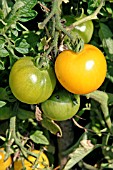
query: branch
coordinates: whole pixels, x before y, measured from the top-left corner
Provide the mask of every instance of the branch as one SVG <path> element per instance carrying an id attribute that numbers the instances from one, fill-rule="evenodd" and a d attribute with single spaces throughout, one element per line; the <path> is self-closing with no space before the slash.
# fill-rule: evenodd
<path id="1" fill-rule="evenodd" d="M 16 132 L 16 116 L 12 117 L 10 119 L 10 128 L 11 138 L 15 140 L 14 141 L 16 144 L 21 150 L 24 156 L 27 157 L 26 154 L 36 157 L 37 157 L 37 154 L 33 153 L 34 152 L 31 152 L 25 148 L 22 144 L 21 140 L 17 137 Z"/>
<path id="2" fill-rule="evenodd" d="M 62 2 L 62 0 L 58 1 L 60 0 L 54 0 L 53 2 L 52 9 L 50 13 L 45 19 L 43 22 L 38 24 L 39 29 L 43 29 L 45 26 L 53 16 L 57 13 L 61 14 L 59 13 L 61 13 L 60 10 L 60 6 Z"/>
<path id="3" fill-rule="evenodd" d="M 97 16 L 105 2 L 105 0 L 101 0 L 100 4 L 93 14 L 92 14 L 81 19 L 75 22 L 65 29 L 68 31 L 71 31 L 72 29 L 78 25 L 79 25 L 87 21 L 97 19 Z"/>

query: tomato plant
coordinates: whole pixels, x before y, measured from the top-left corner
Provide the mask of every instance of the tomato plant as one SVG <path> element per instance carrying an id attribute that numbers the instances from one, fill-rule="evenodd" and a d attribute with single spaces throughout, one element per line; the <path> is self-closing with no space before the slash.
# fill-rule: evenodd
<path id="1" fill-rule="evenodd" d="M 35 170 L 42 169 L 49 167 L 49 161 L 45 153 L 42 152 L 38 150 L 33 150 L 32 152 L 38 155 L 39 157 L 37 159 L 36 166 L 37 167 L 33 169 Z M 21 170 L 24 164 L 24 168 L 26 168 L 26 170 L 32 170 L 33 168 L 32 167 L 36 160 L 36 158 L 32 156 L 28 156 L 28 160 L 24 159 L 23 164 L 22 166 L 22 160 L 15 161 L 14 164 L 14 170 Z"/>
<path id="2" fill-rule="evenodd" d="M 7 169 L 37 169 L 56 170 L 61 169 L 65 170 L 70 169 L 113 169 L 113 91 L 113 30 L 113 0 L 62 0 L 7 0 L 0 0 L 0 147 L 7 148 L 0 152 L 0 169 L 6 170 L 7 155 L 11 155 L 12 160 L 8 164 Z M 42 152 L 34 158 L 33 148 L 46 151 L 48 158 L 41 159 Z M 4 153 L 5 159 L 2 159 Z"/>
<path id="3" fill-rule="evenodd" d="M 60 53 L 56 59 L 55 65 L 55 69 L 56 75 L 59 81 L 63 86 L 65 88 L 69 91 L 75 94 L 86 94 L 91 92 L 94 91 L 100 87 L 104 80 L 106 76 L 107 67 L 106 62 L 106 60 L 103 54 L 98 48 L 94 46 L 89 44 L 85 44 L 83 50 L 77 53 L 74 53 L 76 52 L 70 50 L 66 50 Z"/>
<path id="4" fill-rule="evenodd" d="M 77 112 L 79 108 L 80 104 L 80 99 L 79 95 L 73 95 L 70 93 L 64 90 L 59 90 L 59 91 L 55 93 L 47 100 L 41 104 L 41 107 L 45 115 L 49 118 L 53 120 L 60 121 L 66 120 L 74 116 Z"/>
<path id="5" fill-rule="evenodd" d="M 34 65 L 33 58 L 31 57 L 24 57 L 20 59 L 13 65 L 13 66 L 10 73 L 9 80 L 10 87 L 15 97 L 22 102 L 29 104 L 36 104 L 44 101 L 48 98 L 49 98 L 52 93 L 54 89 L 56 84 L 56 80 L 54 72 L 52 68 L 50 67 L 47 69 L 40 69 Z"/>
<path id="6" fill-rule="evenodd" d="M 6 168 L 7 168 L 11 165 L 12 161 L 11 156 L 8 157 L 7 160 L 3 160 L 5 159 L 5 153 L 4 148 L 0 148 L 0 167 L 2 170 L 6 170 Z"/>
<path id="7" fill-rule="evenodd" d="M 70 31 L 70 33 L 72 36 L 72 37 L 76 39 L 77 37 L 77 33 L 84 41 L 84 43 L 89 43 L 90 39 L 91 40 L 93 34 L 94 28 L 93 23 L 90 19 L 89 21 L 83 22 L 83 23 L 76 26 Z M 85 17 L 87 15 L 83 14 L 79 17 L 78 18 L 73 15 L 68 15 L 63 17 L 65 20 L 66 18 L 66 26 L 69 26 L 74 23 L 74 22 L 79 20 Z M 66 35 L 65 39 L 69 38 L 67 36 Z"/>

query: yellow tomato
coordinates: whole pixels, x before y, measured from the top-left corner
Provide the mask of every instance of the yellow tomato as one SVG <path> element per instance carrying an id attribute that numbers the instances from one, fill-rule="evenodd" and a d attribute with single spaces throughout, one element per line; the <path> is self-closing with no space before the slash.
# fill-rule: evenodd
<path id="1" fill-rule="evenodd" d="M 44 153 L 39 151 L 40 150 L 33 150 L 32 152 L 40 155 L 39 156 L 39 157 L 37 161 L 37 166 L 34 170 L 38 170 L 43 169 L 49 166 L 49 161 L 47 157 Z M 36 158 L 32 156 L 28 156 L 28 160 L 30 161 L 24 160 L 23 162 L 24 166 L 26 169 L 27 170 L 32 170 L 34 169 L 32 167 L 36 160 Z M 22 170 L 23 167 L 22 162 L 23 161 L 19 160 L 15 162 L 14 163 L 14 170 Z"/>
<path id="2" fill-rule="evenodd" d="M 94 46 L 89 44 L 85 44 L 83 50 L 77 53 L 71 50 L 65 50 L 58 55 L 55 62 L 55 72 L 58 79 L 62 86 L 67 90 L 75 94 L 86 94 L 94 91 L 98 89 L 102 84 L 106 76 L 107 67 L 106 60 L 103 54 L 98 48 Z"/>
<path id="3" fill-rule="evenodd" d="M 10 155 L 6 161 L 4 161 L 5 155 L 5 153 L 4 148 L 0 148 L 0 169 L 2 170 L 6 170 L 6 168 L 7 168 L 11 165 L 12 161 L 12 160 Z"/>

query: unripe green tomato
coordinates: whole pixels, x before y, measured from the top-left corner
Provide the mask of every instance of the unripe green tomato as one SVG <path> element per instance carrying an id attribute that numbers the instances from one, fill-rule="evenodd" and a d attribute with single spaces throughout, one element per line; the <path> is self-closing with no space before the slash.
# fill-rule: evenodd
<path id="1" fill-rule="evenodd" d="M 80 104 L 80 99 L 79 95 L 74 95 L 65 90 L 59 90 L 59 91 L 53 94 L 49 99 L 42 103 L 41 104 L 41 108 L 44 114 L 49 118 L 53 120 L 59 121 L 63 121 L 71 118 L 76 114 L 79 108 Z"/>
<path id="2" fill-rule="evenodd" d="M 75 28 L 70 31 L 71 36 L 75 38 L 76 40 L 77 33 L 84 41 L 84 43 L 89 43 L 89 42 L 91 39 L 93 34 L 94 28 L 93 22 L 90 20 L 88 21 L 87 21 L 77 26 L 75 26 Z M 83 17 L 77 18 L 76 17 L 71 15 L 69 16 L 64 16 L 64 18 L 66 21 L 66 26 L 69 26 L 76 21 L 80 20 L 81 19 L 86 16 L 85 14 L 83 15 L 81 16 Z M 66 35 L 65 40 L 67 37 Z"/>
<path id="3" fill-rule="evenodd" d="M 22 102 L 29 104 L 35 104 L 40 103 L 46 100 L 50 97 L 54 90 L 56 83 L 56 79 L 54 71 L 52 67 L 50 66 L 46 69 L 41 69 L 36 66 L 35 66 L 34 62 L 33 57 L 24 57 L 15 62 L 11 70 L 9 77 L 9 84 L 12 92 L 16 98 Z"/>

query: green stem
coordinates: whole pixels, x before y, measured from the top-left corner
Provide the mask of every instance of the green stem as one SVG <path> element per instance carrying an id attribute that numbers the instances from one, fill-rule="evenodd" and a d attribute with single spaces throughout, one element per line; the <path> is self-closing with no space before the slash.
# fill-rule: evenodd
<path id="1" fill-rule="evenodd" d="M 54 47 L 54 56 L 56 57 L 58 50 L 58 42 L 59 32 L 56 31 L 54 37 L 53 45 Z"/>
<path id="2" fill-rule="evenodd" d="M 11 25 L 17 21 L 19 16 L 21 13 L 21 12 L 20 8 L 24 6 L 24 3 L 23 2 L 19 3 L 21 2 L 16 2 L 13 7 L 10 13 L 7 15 L 5 20 L 6 24 L 2 31 L 2 34 L 5 34 L 8 29 L 9 29 Z"/>
<path id="3" fill-rule="evenodd" d="M 31 155 L 32 156 L 37 157 L 37 154 L 34 153 L 26 149 L 22 144 L 21 140 L 18 138 L 17 139 L 16 130 L 16 116 L 12 117 L 10 119 L 10 132 L 12 136 L 11 136 L 13 140 L 14 138 L 14 140 L 16 144 L 21 150 L 24 156 L 27 157 L 27 155 Z"/>
<path id="4" fill-rule="evenodd" d="M 45 26 L 49 21 L 55 14 L 56 9 L 57 5 L 57 3 L 56 5 L 57 0 L 54 0 L 52 8 L 52 10 L 48 16 L 47 16 L 43 22 L 38 24 L 39 29 L 43 29 Z"/>
<path id="5" fill-rule="evenodd" d="M 73 41 L 73 36 L 71 36 L 71 35 L 62 25 L 60 21 L 60 17 L 58 11 L 56 13 L 56 26 L 57 30 L 60 30 L 61 31 L 66 35 Z M 75 39 L 74 38 L 74 40 L 75 40 Z"/>
<path id="6" fill-rule="evenodd" d="M 107 125 L 110 130 L 111 130 L 111 127 L 112 125 L 109 113 L 108 106 L 108 96 L 105 92 L 97 90 L 93 92 L 85 95 L 87 98 L 91 98 L 100 103 L 101 108 L 105 119 Z"/>
<path id="7" fill-rule="evenodd" d="M 97 19 L 97 16 L 105 2 L 105 0 L 101 0 L 100 4 L 93 14 L 92 14 L 81 19 L 73 23 L 73 24 L 66 28 L 67 31 L 71 31 L 72 29 L 78 25 L 79 25 L 87 21 Z"/>

